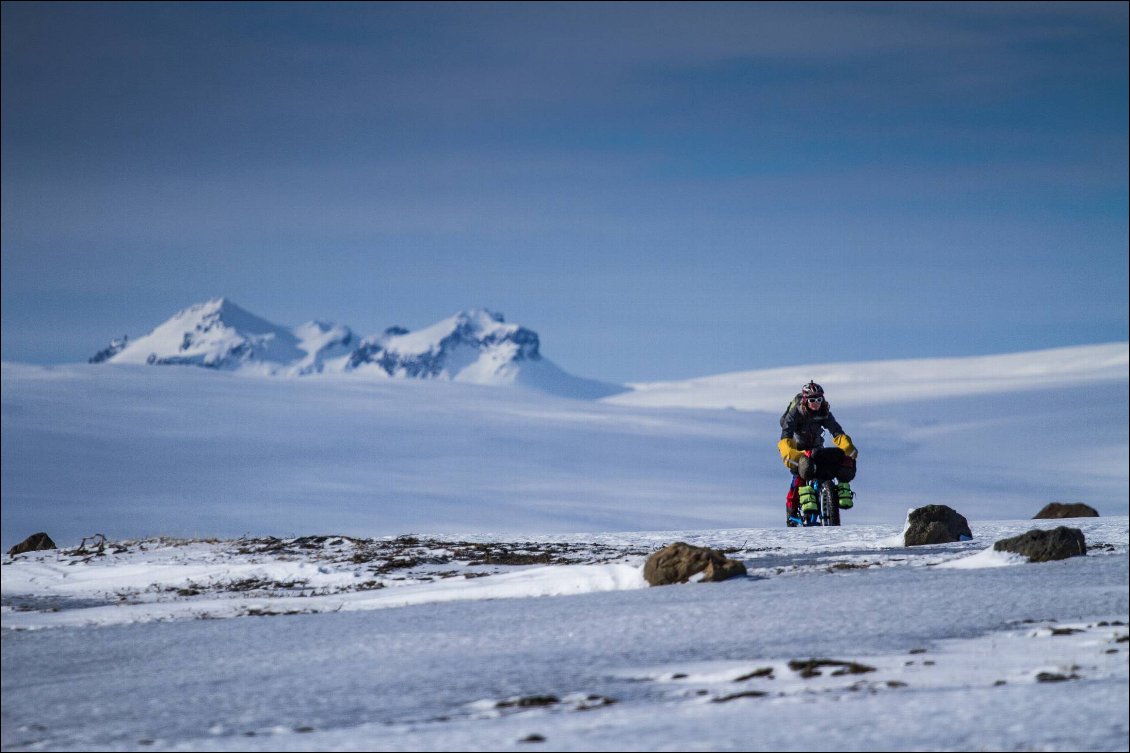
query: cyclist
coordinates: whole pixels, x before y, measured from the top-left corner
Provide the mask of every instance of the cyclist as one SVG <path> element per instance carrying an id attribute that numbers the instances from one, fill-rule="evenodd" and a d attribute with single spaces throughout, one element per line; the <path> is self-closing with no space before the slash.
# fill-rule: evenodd
<path id="1" fill-rule="evenodd" d="M 811 380 L 802 387 L 780 419 L 781 437 L 778 446 L 782 459 L 793 475 L 787 498 L 787 525 L 796 526 L 802 514 L 810 514 L 820 509 L 814 490 L 806 482 L 813 479 L 828 481 L 838 479 L 839 483 L 834 485 L 838 504 L 842 510 L 853 507 L 854 494 L 849 483 L 855 476 L 858 450 L 831 412 L 822 387 Z M 826 429 L 831 435 L 834 447 L 825 448 L 823 434 Z"/>

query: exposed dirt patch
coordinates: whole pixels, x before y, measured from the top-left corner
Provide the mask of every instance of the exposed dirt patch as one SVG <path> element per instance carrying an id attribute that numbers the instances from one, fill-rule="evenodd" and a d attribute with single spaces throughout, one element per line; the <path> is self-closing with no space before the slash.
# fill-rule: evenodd
<path id="1" fill-rule="evenodd" d="M 405 535 L 390 539 L 360 539 L 342 536 L 307 536 L 294 539 L 280 539 L 272 537 L 239 540 L 236 553 L 245 555 L 268 554 L 283 558 L 289 555 L 355 564 L 372 564 L 372 571 L 383 574 L 425 566 L 459 565 L 474 566 L 492 565 L 515 566 L 546 564 L 597 564 L 623 560 L 630 557 L 647 555 L 649 550 L 641 548 L 607 546 L 594 543 L 498 542 L 472 542 Z"/>

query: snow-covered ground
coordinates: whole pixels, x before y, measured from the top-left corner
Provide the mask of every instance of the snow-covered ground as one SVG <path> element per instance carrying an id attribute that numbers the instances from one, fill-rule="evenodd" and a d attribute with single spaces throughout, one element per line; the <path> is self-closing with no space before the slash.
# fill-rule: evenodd
<path id="1" fill-rule="evenodd" d="M 810 366 L 655 385 L 597 402 L 564 399 L 529 390 L 341 376 L 276 379 L 179 367 L 3 365 L 3 548 L 43 529 L 64 548 L 2 560 L 3 749 L 804 750 L 1126 750 L 1129 744 L 1127 347 L 1126 343 L 991 358 Z M 793 392 L 808 378 L 823 382 L 838 418 L 861 448 L 857 505 L 839 529 L 785 529 L 781 524 L 787 475 L 776 454 L 776 418 Z M 725 582 L 648 588 L 640 570 L 648 554 L 675 540 L 720 548 L 747 564 L 749 576 Z M 996 539 L 1062 523 L 1084 530 L 1088 556 L 1038 565 L 990 551 Z M 949 504 L 970 519 L 973 541 L 906 549 L 899 537 L 907 510 L 929 503 Z M 1033 522 L 1031 516 L 1049 501 L 1087 502 L 1101 518 Z"/>
<path id="2" fill-rule="evenodd" d="M 897 526 L 577 535 L 506 541 L 491 537 L 358 540 L 336 537 L 218 541 L 144 540 L 21 556 L 3 565 L 3 747 L 7 750 L 114 749 L 235 750 L 496 750 L 542 748 L 549 750 L 1121 750 L 1128 740 L 1128 518 L 973 522 L 974 541 L 905 549 Z M 647 552 L 677 539 L 724 548 L 748 565 L 749 576 L 728 582 L 647 588 L 640 571 Z M 1088 556 L 1039 565 L 990 551 L 994 539 L 1063 523 L 1081 528 L 1088 540 Z"/>

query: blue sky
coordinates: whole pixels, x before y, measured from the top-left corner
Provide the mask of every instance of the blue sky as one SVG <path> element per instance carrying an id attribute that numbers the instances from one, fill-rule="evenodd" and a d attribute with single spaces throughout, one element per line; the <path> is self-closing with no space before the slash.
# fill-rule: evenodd
<path id="1" fill-rule="evenodd" d="M 1126 3 L 343 4 L 3 4 L 2 359 L 50 363 L 83 361 L 117 335 L 142 335 L 186 305 L 223 295 L 270 321 L 291 325 L 315 318 L 348 324 L 364 336 L 396 323 L 414 329 L 468 307 L 488 307 L 540 333 L 544 354 L 572 373 L 616 381 L 667 379 L 820 361 L 984 354 L 1128 339 L 1128 16 Z"/>

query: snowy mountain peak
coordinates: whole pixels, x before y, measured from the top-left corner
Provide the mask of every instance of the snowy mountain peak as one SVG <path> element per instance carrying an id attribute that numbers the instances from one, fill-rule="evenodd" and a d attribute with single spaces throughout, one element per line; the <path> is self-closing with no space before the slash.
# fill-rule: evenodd
<path id="1" fill-rule="evenodd" d="M 173 324 L 177 327 L 191 328 L 195 335 L 187 337 L 182 344 L 182 350 L 191 348 L 193 344 L 201 344 L 211 340 L 223 340 L 225 333 L 235 333 L 244 338 L 265 337 L 278 334 L 281 328 L 252 314 L 225 298 L 217 298 L 190 307 L 179 312 L 171 318 L 167 324 Z M 201 336 L 210 333 L 216 334 L 211 338 Z"/>
<path id="2" fill-rule="evenodd" d="M 306 374 L 323 370 L 326 361 L 344 355 L 355 339 L 349 328 L 314 321 L 293 329 L 278 326 L 247 311 L 228 299 L 216 298 L 183 309 L 148 334 L 131 342 L 124 338 L 90 359 L 125 364 L 176 365 L 192 365 L 225 370 L 254 370 L 269 374 L 286 373 Z"/>
<path id="3" fill-rule="evenodd" d="M 190 306 L 176 313 L 169 321 L 191 325 L 202 331 L 223 327 L 252 332 L 267 332 L 275 329 L 275 325 L 252 314 L 228 299 L 220 297 Z"/>
<path id="4" fill-rule="evenodd" d="M 503 315 L 489 310 L 476 308 L 464 311 L 413 333 L 402 327 L 389 328 L 385 333 L 384 348 L 406 354 L 441 350 L 459 345 L 481 348 L 512 341 L 517 347 L 517 356 L 521 359 L 535 360 L 540 359 L 538 335 L 533 331 L 515 324 L 506 324 Z"/>
<path id="5" fill-rule="evenodd" d="M 256 316 L 222 297 L 184 308 L 148 334 L 134 341 L 124 336 L 91 358 L 90 362 L 161 365 L 190 365 L 233 371 L 249 371 L 274 375 L 301 375 L 315 373 L 355 373 L 381 378 L 409 378 L 459 381 L 493 385 L 518 384 L 565 396 L 593 399 L 623 391 L 623 387 L 572 377 L 541 356 L 539 335 L 528 328 L 506 322 L 502 315 L 484 308 L 468 309 L 414 332 L 399 326 L 389 327 L 379 335 L 359 340 L 348 327 L 317 320 L 288 329 Z"/>
<path id="6" fill-rule="evenodd" d="M 439 345 L 442 341 L 453 336 L 470 341 L 480 339 L 476 336 L 505 322 L 503 317 L 484 309 L 468 309 L 429 326 L 413 332 L 402 326 L 388 327 L 379 339 L 383 346 L 395 340 L 399 341 L 398 350 L 406 352 L 420 352 Z"/>
<path id="7" fill-rule="evenodd" d="M 455 379 L 464 376 L 464 381 L 490 382 L 499 380 L 510 381 L 514 365 L 527 361 L 541 361 L 539 338 L 534 331 L 518 325 L 505 323 L 504 316 L 485 309 L 470 309 L 414 332 L 401 327 L 390 327 L 379 337 L 365 340 L 351 359 L 349 368 L 354 369 L 373 363 L 390 376 Z"/>

